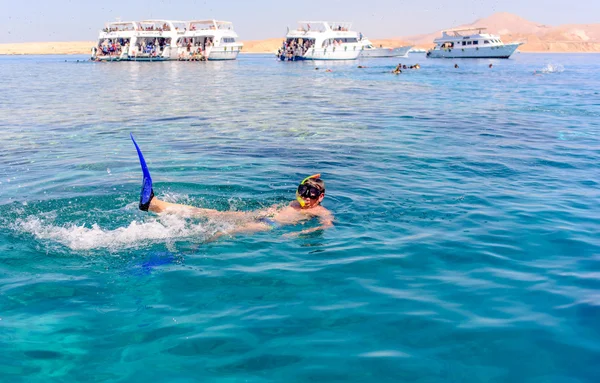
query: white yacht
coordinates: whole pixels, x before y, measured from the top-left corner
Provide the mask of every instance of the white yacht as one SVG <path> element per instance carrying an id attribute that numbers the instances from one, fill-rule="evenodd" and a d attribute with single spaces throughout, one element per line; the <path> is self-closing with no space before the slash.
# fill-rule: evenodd
<path id="1" fill-rule="evenodd" d="M 370 40 L 364 38 L 359 41 L 362 45 L 362 50 L 360 54 L 361 59 L 366 57 L 371 58 L 378 57 L 376 58 L 391 57 L 406 57 L 412 46 L 404 46 L 396 48 L 384 47 L 380 45 L 380 47 L 375 47 Z"/>
<path id="2" fill-rule="evenodd" d="M 103 61 L 115 61 L 128 60 L 128 55 L 132 40 L 134 40 L 139 27 L 137 23 L 132 21 L 126 22 L 116 21 L 118 22 L 110 22 L 105 24 L 105 28 L 100 31 L 97 44 L 92 49 L 92 60 Z"/>
<path id="3" fill-rule="evenodd" d="M 232 60 L 236 59 L 244 44 L 237 41 L 238 36 L 234 30 L 232 22 L 213 20 L 195 20 L 187 23 L 187 31 L 177 39 L 178 53 L 180 59 L 187 60 L 195 54 L 207 60 Z"/>
<path id="4" fill-rule="evenodd" d="M 501 40 L 499 36 L 491 34 L 485 33 L 486 28 L 469 28 L 465 29 L 456 29 L 443 31 L 441 37 L 434 40 L 436 46 L 427 52 L 427 57 L 432 58 L 503 58 L 508 59 L 516 50 L 523 43 L 519 42 L 504 44 Z"/>
<path id="5" fill-rule="evenodd" d="M 306 21 L 297 23 L 300 24 L 296 30 L 288 30 L 285 41 L 279 50 L 277 55 L 282 61 L 311 60 L 353 60 L 357 59 L 361 52 L 362 46 L 359 40 L 358 33 L 350 30 L 352 23 L 344 22 Z"/>

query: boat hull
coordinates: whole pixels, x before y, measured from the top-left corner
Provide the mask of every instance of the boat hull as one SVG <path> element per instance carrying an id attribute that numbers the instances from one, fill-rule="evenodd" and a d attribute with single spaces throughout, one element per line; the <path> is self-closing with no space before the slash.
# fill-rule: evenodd
<path id="1" fill-rule="evenodd" d="M 434 49 L 427 52 L 427 58 L 484 58 L 507 59 L 512 55 L 521 44 L 522 43 L 512 43 L 499 46 L 493 46 L 473 48 L 460 48 L 438 49 Z"/>
<path id="2" fill-rule="evenodd" d="M 334 60 L 356 60 L 359 56 L 361 51 L 359 47 L 355 46 L 350 47 L 332 47 L 317 49 L 309 49 L 305 54 L 293 56 L 291 60 L 282 55 L 280 58 L 283 61 L 287 60 L 292 61 L 313 60 L 317 61 Z"/>
<path id="3" fill-rule="evenodd" d="M 409 51 L 412 47 L 410 45 L 405 47 L 393 48 L 381 48 L 363 49 L 359 57 L 364 58 L 375 58 L 396 57 L 405 57 L 408 55 Z"/>
<path id="4" fill-rule="evenodd" d="M 240 47 L 212 47 L 210 52 L 208 56 L 208 60 L 211 61 L 234 60 L 236 59 L 240 51 Z"/>

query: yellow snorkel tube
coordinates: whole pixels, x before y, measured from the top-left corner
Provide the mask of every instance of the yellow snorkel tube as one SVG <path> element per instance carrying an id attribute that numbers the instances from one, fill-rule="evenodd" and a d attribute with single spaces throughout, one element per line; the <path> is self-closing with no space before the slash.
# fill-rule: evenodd
<path id="1" fill-rule="evenodd" d="M 308 180 L 312 179 L 316 179 L 320 178 L 320 174 L 315 174 L 305 178 L 300 184 L 301 185 L 305 184 Z M 297 190 L 296 191 L 296 198 L 299 203 L 302 206 L 300 207 L 305 207 L 306 203 L 305 202 L 299 194 Z"/>

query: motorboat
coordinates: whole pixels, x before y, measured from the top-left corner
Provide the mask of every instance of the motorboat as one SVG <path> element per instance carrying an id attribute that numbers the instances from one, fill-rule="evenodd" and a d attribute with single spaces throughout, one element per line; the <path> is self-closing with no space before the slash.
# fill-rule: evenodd
<path id="1" fill-rule="evenodd" d="M 235 60 L 242 49 L 244 43 L 238 42 L 238 36 L 234 30 L 232 22 L 224 21 L 212 20 L 196 20 L 188 22 L 186 32 L 177 39 L 178 53 L 179 60 L 186 60 L 195 55 L 205 60 Z"/>
<path id="2" fill-rule="evenodd" d="M 508 59 L 517 49 L 523 42 L 517 42 L 504 44 L 498 35 L 486 33 L 486 28 L 470 28 L 446 30 L 442 32 L 442 37 L 434 39 L 435 47 L 427 52 L 426 56 L 429 58 L 499 58 Z"/>
<path id="3" fill-rule="evenodd" d="M 277 57 L 283 61 L 314 60 L 356 60 L 360 54 L 362 49 L 362 45 L 359 41 L 359 36 L 357 32 L 351 31 L 351 23 L 345 22 L 307 21 L 300 21 L 297 29 L 291 30 L 289 28 L 282 46 L 277 53 Z"/>
<path id="4" fill-rule="evenodd" d="M 375 47 L 370 40 L 364 38 L 359 41 L 362 45 L 362 50 L 359 57 L 364 58 L 369 58 L 398 57 L 406 57 L 413 46 L 405 46 L 394 48 L 379 46 L 381 47 Z"/>

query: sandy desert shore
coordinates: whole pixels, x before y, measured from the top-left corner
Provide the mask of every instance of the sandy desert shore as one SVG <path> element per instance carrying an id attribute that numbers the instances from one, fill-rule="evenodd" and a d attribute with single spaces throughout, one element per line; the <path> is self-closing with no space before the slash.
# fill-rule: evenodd
<path id="1" fill-rule="evenodd" d="M 0 55 L 72 55 L 91 54 L 91 49 L 95 43 L 94 41 L 76 41 L 72 42 L 36 42 L 20 43 L 0 44 Z M 584 52 L 593 53 L 600 53 L 600 43 L 592 42 L 566 41 L 545 41 L 529 37 L 527 42 L 519 48 L 521 52 L 569 53 L 580 53 Z M 244 41 L 243 53 L 274 53 L 281 45 L 283 38 L 273 38 L 271 39 Z M 413 45 L 406 41 L 399 39 L 372 39 L 373 44 L 377 46 L 382 45 L 388 47 L 396 47 L 408 45 Z M 415 47 L 419 48 L 428 49 L 433 46 L 430 44 L 416 44 Z"/>

